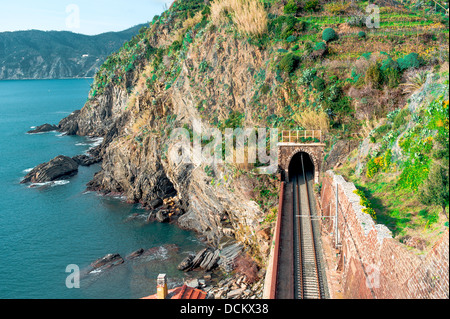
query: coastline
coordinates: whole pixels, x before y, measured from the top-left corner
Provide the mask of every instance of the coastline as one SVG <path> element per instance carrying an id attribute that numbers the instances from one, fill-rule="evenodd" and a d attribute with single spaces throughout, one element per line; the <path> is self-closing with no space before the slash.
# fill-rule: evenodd
<path id="1" fill-rule="evenodd" d="M 32 78 L 12 79 L 0 79 L 0 82 L 5 81 L 3 82 L 12 81 L 31 81 L 50 80 L 68 80 L 87 79 L 94 79 L 94 77 L 67 77 L 63 78 L 40 78 L 36 79 Z"/>

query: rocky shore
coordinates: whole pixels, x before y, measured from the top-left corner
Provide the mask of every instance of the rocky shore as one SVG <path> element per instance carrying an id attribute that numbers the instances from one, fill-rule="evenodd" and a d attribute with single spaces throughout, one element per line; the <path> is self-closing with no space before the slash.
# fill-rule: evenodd
<path id="1" fill-rule="evenodd" d="M 31 170 L 24 178 L 20 183 L 42 183 L 59 180 L 71 177 L 77 174 L 78 170 L 78 163 L 69 157 L 65 156 L 59 156 L 46 163 L 42 163 Z"/>
<path id="2" fill-rule="evenodd" d="M 221 249 L 214 249 L 207 247 L 194 254 L 187 257 L 179 264 L 178 270 L 188 273 L 185 282 L 186 285 L 193 288 L 200 289 L 208 293 L 208 299 L 258 299 L 262 298 L 264 278 L 264 270 L 259 270 L 256 278 L 246 273 L 247 269 L 239 269 L 239 258 L 245 255 L 242 244 L 234 242 Z M 117 253 L 110 253 L 92 262 L 85 272 L 85 276 L 96 273 L 108 270 L 142 257 L 157 254 L 161 247 L 155 247 L 150 249 L 139 249 L 124 257 Z M 167 244 L 162 247 L 172 254 L 178 252 L 178 246 Z"/>
<path id="3" fill-rule="evenodd" d="M 78 155 L 71 158 L 63 155 L 59 155 L 53 159 L 48 162 L 40 164 L 31 170 L 23 179 L 20 183 L 43 183 L 66 179 L 75 176 L 78 172 L 79 166 L 89 166 L 99 162 L 100 159 L 92 157 L 85 155 Z"/>
<path id="4" fill-rule="evenodd" d="M 186 283 L 190 287 L 201 289 L 209 294 L 211 299 L 262 299 L 265 270 L 259 270 L 257 274 L 250 275 L 246 272 L 250 269 L 239 269 L 239 257 L 244 256 L 243 246 L 239 243 L 234 243 L 221 249 L 214 250 L 207 248 L 200 251 L 195 255 L 188 256 L 178 267 L 179 270 L 188 271 L 198 268 L 202 269 L 208 272 L 214 269 L 218 275 L 219 280 L 212 281 L 212 276 L 208 273 L 202 277 L 191 280 Z"/>

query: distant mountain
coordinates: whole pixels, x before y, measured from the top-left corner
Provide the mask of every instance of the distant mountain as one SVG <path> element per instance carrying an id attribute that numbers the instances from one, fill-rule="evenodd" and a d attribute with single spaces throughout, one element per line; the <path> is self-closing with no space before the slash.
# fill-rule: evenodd
<path id="1" fill-rule="evenodd" d="M 93 77 L 101 65 L 111 53 L 116 51 L 127 41 L 137 34 L 140 28 L 148 24 L 142 24 L 120 32 L 110 32 L 92 36 L 63 31 L 40 31 L 36 30 L 7 32 L 0 33 L 0 80 L 13 79 L 47 79 Z"/>

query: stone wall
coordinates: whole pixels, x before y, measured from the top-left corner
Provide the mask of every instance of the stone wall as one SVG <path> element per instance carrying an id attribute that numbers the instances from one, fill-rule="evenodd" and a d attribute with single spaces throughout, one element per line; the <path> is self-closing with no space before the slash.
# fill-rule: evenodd
<path id="1" fill-rule="evenodd" d="M 342 176 L 336 175 L 331 171 L 326 171 L 322 183 L 321 196 L 319 200 L 319 214 L 323 216 L 336 216 L 336 184 L 338 189 L 338 229 L 336 233 L 334 218 L 323 218 L 321 223 L 323 232 L 332 236 L 339 262 L 336 266 L 342 276 L 343 295 L 347 298 L 396 298 L 407 299 L 449 298 L 449 234 L 448 229 L 439 240 L 425 256 L 420 256 L 411 251 L 407 250 L 406 246 L 392 238 L 392 234 L 384 225 L 376 224 L 369 214 L 363 214 L 359 196 L 352 192 L 357 189 L 353 183 L 346 182 Z"/>
<path id="2" fill-rule="evenodd" d="M 278 143 L 278 151 L 279 167 L 284 171 L 284 175 L 287 181 L 289 174 L 288 169 L 291 161 L 294 155 L 300 152 L 307 153 L 310 157 L 314 165 L 314 173 L 315 183 L 319 183 L 319 175 L 321 171 L 324 154 L 324 150 L 325 144 L 317 143 L 306 144 L 286 143 Z"/>

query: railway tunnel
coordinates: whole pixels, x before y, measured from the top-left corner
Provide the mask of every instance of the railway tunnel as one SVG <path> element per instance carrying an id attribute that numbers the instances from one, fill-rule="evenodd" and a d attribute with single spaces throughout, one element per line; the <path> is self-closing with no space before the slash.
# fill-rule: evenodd
<path id="1" fill-rule="evenodd" d="M 312 190 L 316 174 L 316 170 L 312 156 L 303 150 L 291 156 L 287 169 L 288 180 L 285 186 L 286 189 L 283 196 L 283 202 L 280 237 L 280 248 L 278 264 L 276 292 L 276 299 L 317 299 L 327 298 L 326 286 L 322 265 L 320 237 L 315 208 L 314 194 Z"/>
<path id="2" fill-rule="evenodd" d="M 315 168 L 312 160 L 309 154 L 305 152 L 297 152 L 292 158 L 290 162 L 288 167 L 289 181 L 292 181 L 294 177 L 299 176 L 303 176 L 303 168 L 308 180 L 309 179 L 315 174 Z M 303 163 L 302 160 L 302 156 L 303 158 Z"/>

